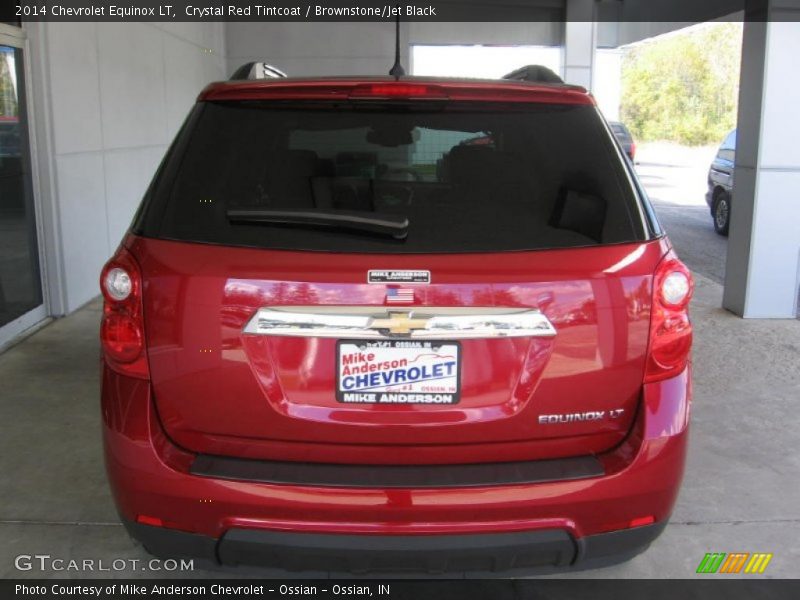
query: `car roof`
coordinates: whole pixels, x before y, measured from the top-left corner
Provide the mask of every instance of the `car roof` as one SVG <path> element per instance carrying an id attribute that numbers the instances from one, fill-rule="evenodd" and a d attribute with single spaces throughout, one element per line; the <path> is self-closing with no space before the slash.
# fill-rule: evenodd
<path id="1" fill-rule="evenodd" d="M 439 99 L 504 102 L 528 102 L 595 105 L 594 99 L 583 87 L 561 83 L 536 82 L 502 79 L 479 79 L 405 76 L 398 78 L 383 76 L 379 77 L 354 77 L 278 78 L 222 81 L 209 84 L 199 95 L 198 101 L 245 100 L 255 99 L 314 100 L 347 100 L 357 98 L 382 99 L 388 98 L 430 100 Z"/>

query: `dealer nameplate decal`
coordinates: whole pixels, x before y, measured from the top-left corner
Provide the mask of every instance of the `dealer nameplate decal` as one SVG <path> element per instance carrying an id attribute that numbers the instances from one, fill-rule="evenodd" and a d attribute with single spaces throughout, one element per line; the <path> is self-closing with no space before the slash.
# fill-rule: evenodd
<path id="1" fill-rule="evenodd" d="M 337 344 L 336 371 L 336 400 L 341 403 L 366 404 L 457 404 L 460 396 L 460 344 L 456 341 L 439 342 L 406 340 L 339 340 Z"/>
<path id="2" fill-rule="evenodd" d="M 368 283 L 373 284 L 400 283 L 413 283 L 428 284 L 431 280 L 431 274 L 429 270 L 368 270 Z"/>

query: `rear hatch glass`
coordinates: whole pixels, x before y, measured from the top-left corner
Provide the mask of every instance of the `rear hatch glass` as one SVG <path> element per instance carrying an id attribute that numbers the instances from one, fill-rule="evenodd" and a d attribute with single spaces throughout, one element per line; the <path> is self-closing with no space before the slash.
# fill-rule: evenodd
<path id="1" fill-rule="evenodd" d="M 490 106 L 478 111 L 474 106 L 453 104 L 433 110 L 406 105 L 285 106 L 256 102 L 200 103 L 166 165 L 136 229 L 148 237 L 263 248 L 344 252 L 417 253 L 485 252 L 573 247 L 643 240 L 643 225 L 629 179 L 593 106 L 538 105 L 527 108 Z M 389 224 L 384 229 L 359 227 L 365 220 Z"/>

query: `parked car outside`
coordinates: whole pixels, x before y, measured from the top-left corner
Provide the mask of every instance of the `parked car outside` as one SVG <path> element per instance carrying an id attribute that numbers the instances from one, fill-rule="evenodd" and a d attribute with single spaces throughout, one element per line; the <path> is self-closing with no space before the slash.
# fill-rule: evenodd
<path id="1" fill-rule="evenodd" d="M 708 190 L 706 194 L 706 200 L 712 215 L 715 230 L 719 235 L 727 236 L 729 231 L 731 208 L 731 202 L 733 194 L 735 157 L 737 130 L 733 129 L 725 138 L 719 148 L 709 170 L 708 179 Z"/>
<path id="2" fill-rule="evenodd" d="M 630 132 L 623 123 L 615 121 L 610 121 L 609 125 L 616 138 L 631 161 L 634 161 L 636 152 L 636 145 Z"/>
<path id="3" fill-rule="evenodd" d="M 691 276 L 672 248 L 595 105 L 585 89 L 556 83 L 399 77 L 247 80 L 213 83 L 205 89 L 163 161 L 123 242 L 102 271 L 102 411 L 106 469 L 119 513 L 129 533 L 155 555 L 200 557 L 227 565 L 257 564 L 294 570 L 456 572 L 574 569 L 625 559 L 642 550 L 665 529 L 683 476 L 690 408 Z"/>

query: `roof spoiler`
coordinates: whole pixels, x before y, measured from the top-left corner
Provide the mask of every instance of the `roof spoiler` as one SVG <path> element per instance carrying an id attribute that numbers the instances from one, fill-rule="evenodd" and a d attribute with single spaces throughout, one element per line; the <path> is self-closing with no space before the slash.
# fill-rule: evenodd
<path id="1" fill-rule="evenodd" d="M 563 84 L 564 82 L 561 78 L 550 69 L 541 65 L 526 65 L 511 72 L 503 76 L 502 79 L 509 80 L 523 81 L 543 83 L 548 83 Z"/>
<path id="2" fill-rule="evenodd" d="M 279 69 L 265 62 L 250 62 L 244 64 L 237 69 L 230 78 L 230 80 L 253 80 L 279 78 L 286 78 L 287 74 Z"/>

